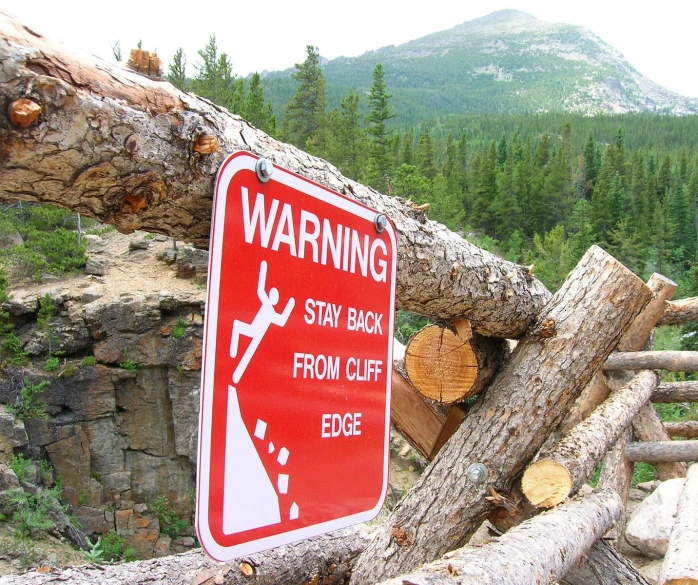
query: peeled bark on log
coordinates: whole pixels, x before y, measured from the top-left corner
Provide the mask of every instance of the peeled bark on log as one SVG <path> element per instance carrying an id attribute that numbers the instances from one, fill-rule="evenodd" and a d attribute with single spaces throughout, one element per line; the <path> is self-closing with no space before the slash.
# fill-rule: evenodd
<path id="1" fill-rule="evenodd" d="M 306 585 L 310 583 L 321 583 L 325 585 L 342 585 L 346 582 L 355 559 L 370 539 L 364 527 L 354 527 L 238 559 L 230 563 L 219 563 L 207 557 L 201 549 L 177 555 L 137 562 L 103 566 L 89 565 L 60 569 L 52 569 L 46 573 L 32 572 L 21 575 L 7 575 L 2 578 L 3 585 L 40 585 L 59 582 L 69 585 L 138 585 L 148 582 L 155 582 L 165 585 L 267 585 L 280 582 L 286 585 Z"/>
<path id="2" fill-rule="evenodd" d="M 463 546 L 487 515 L 492 504 L 485 500 L 492 488 L 506 494 L 517 475 L 538 450 L 550 432 L 559 422 L 578 394 L 596 372 L 637 314 L 649 301 L 651 294 L 642 281 L 600 248 L 594 246 L 585 255 L 541 314 L 461 425 L 407 495 L 400 502 L 358 562 L 352 578 L 354 585 L 372 583 L 386 577 L 410 570 L 421 563 L 432 561 L 450 550 Z M 490 469 L 487 483 L 475 484 L 467 477 L 468 465 L 479 461 Z"/>
<path id="3" fill-rule="evenodd" d="M 680 325 L 692 322 L 698 321 L 698 297 L 693 297 L 670 302 L 668 305 L 664 315 L 658 324 L 659 326 L 668 325 Z"/>
<path id="4" fill-rule="evenodd" d="M 560 585 L 651 585 L 648 581 L 640 574 L 631 562 L 626 559 L 607 543 L 602 540 L 594 544 L 584 559 L 569 570 Z"/>
<path id="5" fill-rule="evenodd" d="M 698 438 L 698 421 L 685 421 L 681 422 L 672 422 L 664 423 L 667 433 L 672 437 L 678 437 L 691 439 L 694 438 Z"/>
<path id="6" fill-rule="evenodd" d="M 588 479 L 609 448 L 616 442 L 625 428 L 629 426 L 637 412 L 647 401 L 658 384 L 658 375 L 651 370 L 636 375 L 628 385 L 613 394 L 587 418 L 566 435 L 549 451 L 541 454 L 539 458 L 527 468 L 522 477 L 522 491 L 534 506 L 547 508 L 557 505 L 576 492 Z"/>
<path id="7" fill-rule="evenodd" d="M 428 325 L 413 335 L 407 344 L 404 361 L 408 377 L 413 386 L 428 399 L 444 404 L 453 404 L 481 392 L 490 381 L 501 364 L 504 354 L 504 341 L 473 334 L 462 337 L 456 332 L 448 328 L 436 325 Z"/>
<path id="8" fill-rule="evenodd" d="M 685 371 L 698 371 L 698 352 L 692 351 L 651 351 L 643 352 L 617 352 L 610 355 L 607 361 L 602 367 L 603 371 L 632 370 L 662 369 L 674 372 Z"/>
<path id="9" fill-rule="evenodd" d="M 698 441 L 663 441 L 659 442 L 635 442 L 630 444 L 626 449 L 626 454 L 629 460 L 636 462 L 658 463 L 667 462 L 685 462 L 698 461 Z"/>
<path id="10" fill-rule="evenodd" d="M 625 449 L 632 440 L 633 435 L 632 428 L 628 427 L 624 430 L 616 443 L 608 452 L 603 461 L 602 468 L 597 487 L 603 490 L 612 490 L 619 494 L 623 503 L 623 510 L 620 517 L 607 535 L 617 543 L 623 536 L 627 519 L 627 503 L 629 496 L 634 468 L 633 463 L 629 461 L 625 454 Z"/>
<path id="11" fill-rule="evenodd" d="M 428 564 L 409 574 L 385 581 L 381 585 L 452 585 L 456 583 L 466 583 L 474 585 L 534 585 L 553 583 L 564 576 L 605 532 L 620 513 L 622 505 L 617 493 L 601 492 L 571 502 L 527 521 L 498 538 L 479 547 L 465 547 L 447 554 L 441 560 Z"/>
<path id="12" fill-rule="evenodd" d="M 657 390 L 652 396 L 651 401 L 655 403 L 668 403 L 691 402 L 698 402 L 698 381 L 689 381 L 687 382 L 670 382 L 660 384 Z"/>
<path id="13" fill-rule="evenodd" d="M 671 437 L 667 432 L 661 420 L 651 404 L 647 404 L 642 408 L 633 421 L 633 427 L 636 439 L 640 441 L 649 442 L 671 442 Z M 657 477 L 663 481 L 668 479 L 685 477 L 687 468 L 685 463 L 681 462 L 667 462 L 655 462 L 656 473 Z"/>
<path id="14" fill-rule="evenodd" d="M 663 561 L 657 585 L 698 585 L 698 558 L 695 553 L 698 549 L 698 464 L 693 464 L 688 470 L 686 482 L 680 497 L 674 526 L 670 535 L 667 552 Z"/>
<path id="15" fill-rule="evenodd" d="M 520 337 L 551 295 L 523 266 L 507 262 L 465 241 L 444 226 L 426 219 L 424 212 L 401 199 L 380 194 L 341 175 L 332 165 L 267 136 L 240 118 L 198 96 L 181 92 L 165 81 L 156 81 L 111 65 L 92 56 L 72 54 L 66 48 L 26 28 L 7 15 L 0 13 L 0 193 L 5 197 L 59 205 L 112 224 L 125 233 L 140 229 L 169 235 L 202 247 L 208 245 L 215 175 L 226 155 L 244 149 L 371 207 L 393 219 L 399 237 L 397 307 L 439 319 L 469 318 L 475 332 L 492 337 Z M 43 109 L 38 122 L 26 129 L 12 125 L 6 116 L 8 105 L 19 98 L 30 98 Z M 200 135 L 214 136 L 220 148 L 211 154 L 201 154 L 193 148 Z"/>

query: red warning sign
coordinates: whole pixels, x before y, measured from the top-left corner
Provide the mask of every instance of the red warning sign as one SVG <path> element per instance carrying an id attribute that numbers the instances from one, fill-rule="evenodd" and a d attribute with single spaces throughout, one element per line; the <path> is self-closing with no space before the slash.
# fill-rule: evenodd
<path id="1" fill-rule="evenodd" d="M 390 403 L 397 239 L 392 225 L 371 209 L 278 167 L 257 170 L 258 157 L 244 152 L 231 155 L 221 166 L 216 185 L 210 255 L 200 415 L 197 504 L 197 528 L 201 544 L 212 558 L 224 561 L 345 527 L 375 517 L 382 506 L 388 483 Z"/>

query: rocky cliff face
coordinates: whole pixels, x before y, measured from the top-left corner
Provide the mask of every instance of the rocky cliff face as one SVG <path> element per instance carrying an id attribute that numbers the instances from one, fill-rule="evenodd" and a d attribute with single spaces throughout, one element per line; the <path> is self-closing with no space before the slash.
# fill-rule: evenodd
<path id="1" fill-rule="evenodd" d="M 171 241 L 134 240 L 115 234 L 110 240 L 91 243 L 89 270 L 103 275 L 82 275 L 62 281 L 12 290 L 12 300 L 7 306 L 26 355 L 24 364 L 21 355 L 7 355 L 0 377 L 0 403 L 15 404 L 24 384 L 49 381 L 40 398 L 46 405 L 47 419 L 29 418 L 23 422 L 0 404 L 0 465 L 6 478 L 13 474 L 6 467 L 13 455 L 22 454 L 36 462 L 49 462 L 64 484 L 63 497 L 87 535 L 105 534 L 113 530 L 126 537 L 141 559 L 194 545 L 192 525 L 181 532 L 183 536 L 171 543 L 169 537 L 161 536 L 157 516 L 148 509 L 153 502 L 164 496 L 180 518 L 191 524 L 194 501 L 203 317 L 205 293 L 201 283 L 205 277 L 206 253 L 183 247 L 173 250 Z M 56 315 L 44 328 L 36 325 L 40 301 L 48 293 Z M 53 357 L 59 356 L 57 369 L 46 371 L 50 342 Z"/>

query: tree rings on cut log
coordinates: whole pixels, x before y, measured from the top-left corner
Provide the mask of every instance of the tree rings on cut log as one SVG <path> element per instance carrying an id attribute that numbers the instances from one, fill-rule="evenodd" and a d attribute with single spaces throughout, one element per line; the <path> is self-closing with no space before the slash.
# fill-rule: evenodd
<path id="1" fill-rule="evenodd" d="M 449 329 L 434 325 L 429 325 L 418 332 L 411 338 L 407 346 L 404 363 L 409 379 L 415 388 L 426 397 L 439 402 L 449 404 L 465 399 L 469 396 L 478 376 L 478 361 L 470 341 L 465 341 Z"/>
<path id="2" fill-rule="evenodd" d="M 530 502 L 537 507 L 550 508 L 565 500 L 572 490 L 572 477 L 566 468 L 561 464 L 548 460 L 539 460 L 529 466 L 522 478 L 522 490 Z"/>

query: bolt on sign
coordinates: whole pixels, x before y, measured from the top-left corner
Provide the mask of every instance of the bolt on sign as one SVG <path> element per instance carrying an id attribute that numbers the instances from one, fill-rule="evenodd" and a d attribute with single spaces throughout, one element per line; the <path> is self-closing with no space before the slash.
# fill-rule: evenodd
<path id="1" fill-rule="evenodd" d="M 198 457 L 197 528 L 201 544 L 213 559 L 224 561 L 328 532 L 373 518 L 381 509 L 388 483 L 390 404 L 396 263 L 396 236 L 392 224 L 376 211 L 244 151 L 229 156 L 220 168 L 215 190 L 204 345 Z"/>

